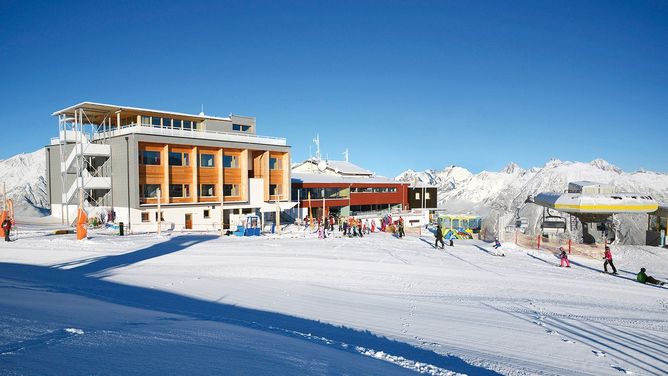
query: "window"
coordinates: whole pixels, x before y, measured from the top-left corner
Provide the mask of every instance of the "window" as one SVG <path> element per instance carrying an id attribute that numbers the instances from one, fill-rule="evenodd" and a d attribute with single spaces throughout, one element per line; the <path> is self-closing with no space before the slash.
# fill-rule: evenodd
<path id="1" fill-rule="evenodd" d="M 209 209 L 205 209 L 204 211 L 203 209 L 203 218 L 210 218 L 210 211 Z"/>
<path id="2" fill-rule="evenodd" d="M 252 127 L 248 125 L 233 124 L 231 128 L 235 131 L 239 131 L 246 132 Z"/>
<path id="3" fill-rule="evenodd" d="M 142 212 L 141 215 L 141 221 L 144 222 L 149 222 L 149 213 L 147 212 Z"/>
<path id="4" fill-rule="evenodd" d="M 171 123 L 171 119 L 169 118 L 162 118 L 162 127 L 165 128 L 171 128 L 172 124 Z"/>
<path id="5" fill-rule="evenodd" d="M 281 159 L 275 158 L 270 158 L 269 161 L 269 169 L 272 170 L 281 170 L 282 168 L 282 166 Z"/>
<path id="6" fill-rule="evenodd" d="M 141 124 L 144 125 L 150 125 L 151 123 L 150 117 L 148 116 L 141 116 Z"/>
<path id="7" fill-rule="evenodd" d="M 192 128 L 192 124 L 194 124 L 190 121 L 184 120 L 183 123 L 183 129 L 186 130 L 191 130 Z"/>
<path id="8" fill-rule="evenodd" d="M 154 151 L 143 151 L 142 156 L 142 160 L 144 165 L 160 165 L 161 163 L 160 156 L 160 152 Z"/>
<path id="9" fill-rule="evenodd" d="M 189 187 L 191 187 L 187 184 L 171 184 L 169 189 L 170 197 L 181 198 L 185 198 L 190 197 Z"/>
<path id="10" fill-rule="evenodd" d="M 223 160 L 223 166 L 226 168 L 237 168 L 239 167 L 238 162 L 238 156 L 228 155 L 224 155 Z"/>
<path id="11" fill-rule="evenodd" d="M 182 120 L 173 119 L 173 128 L 176 129 L 181 129 L 182 127 Z"/>
<path id="12" fill-rule="evenodd" d="M 237 184 L 224 184 L 223 188 L 223 192 L 224 196 L 239 196 L 239 189 Z"/>
<path id="13" fill-rule="evenodd" d="M 160 222 L 163 222 L 164 220 L 164 212 L 161 211 L 160 214 Z M 158 222 L 158 213 L 156 210 L 155 215 L 155 221 Z"/>
<path id="14" fill-rule="evenodd" d="M 189 153 L 175 152 L 170 152 L 169 155 L 169 165 L 172 166 L 189 166 Z"/>
<path id="15" fill-rule="evenodd" d="M 429 192 L 425 192 L 425 200 L 429 200 L 430 198 L 430 194 Z"/>
<path id="16" fill-rule="evenodd" d="M 281 186 L 276 184 L 270 184 L 269 187 L 269 194 L 272 196 L 276 196 L 281 194 Z"/>
<path id="17" fill-rule="evenodd" d="M 214 155 L 210 154 L 200 154 L 200 166 L 203 167 L 214 167 L 214 159 L 215 161 Z"/>
<path id="18" fill-rule="evenodd" d="M 160 189 L 160 184 L 145 184 L 143 188 L 143 196 L 146 198 L 157 198 L 158 196 L 158 189 Z"/>
<path id="19" fill-rule="evenodd" d="M 417 192 L 415 194 L 415 199 L 420 200 L 420 194 L 421 193 Z"/>
<path id="20" fill-rule="evenodd" d="M 215 185 L 213 184 L 202 184 L 200 187 L 200 196 L 203 197 L 211 197 L 215 196 Z"/>
<path id="21" fill-rule="evenodd" d="M 161 125 L 161 118 L 157 117 L 152 117 L 151 120 L 151 124 L 155 127 L 160 127 Z"/>

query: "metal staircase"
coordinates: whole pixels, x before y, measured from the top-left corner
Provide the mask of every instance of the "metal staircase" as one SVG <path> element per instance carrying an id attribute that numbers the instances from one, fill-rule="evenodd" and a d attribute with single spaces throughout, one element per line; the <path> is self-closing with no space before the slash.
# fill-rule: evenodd
<path id="1" fill-rule="evenodd" d="M 97 129 L 96 125 L 84 121 L 86 116 L 83 110 L 76 110 L 74 117 L 61 115 L 59 119 L 59 139 L 62 204 L 66 209 L 67 224 L 69 221 L 70 205 L 90 207 L 112 206 L 111 199 L 112 177 L 111 164 L 111 149 L 107 139 L 102 138 L 92 143 L 93 135 Z"/>

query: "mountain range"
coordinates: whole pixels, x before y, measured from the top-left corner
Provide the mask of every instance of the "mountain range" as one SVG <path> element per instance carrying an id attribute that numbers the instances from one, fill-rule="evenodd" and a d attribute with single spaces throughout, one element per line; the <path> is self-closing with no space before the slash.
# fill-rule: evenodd
<path id="1" fill-rule="evenodd" d="M 614 185 L 618 192 L 638 192 L 650 194 L 659 201 L 668 201 L 668 174 L 641 170 L 630 173 L 626 172 L 602 159 L 597 159 L 588 163 L 564 161 L 552 159 L 543 166 L 524 169 L 512 162 L 498 172 L 483 171 L 475 175 L 463 167 L 449 166 L 440 171 L 431 169 L 417 172 L 412 170 L 406 170 L 394 179 L 401 181 L 413 182 L 417 181 L 438 187 L 438 207 L 448 212 L 462 214 L 476 214 L 486 218 L 485 225 L 491 228 L 497 228 L 499 220 L 502 227 L 513 224 L 517 215 L 528 220 L 529 231 L 535 233 L 539 227 L 543 208 L 536 205 L 522 205 L 527 197 L 542 192 L 565 192 L 569 182 L 580 181 L 594 181 L 600 183 Z M 614 218 L 618 239 L 623 242 L 640 244 L 644 243 L 647 215 L 618 215 Z"/>

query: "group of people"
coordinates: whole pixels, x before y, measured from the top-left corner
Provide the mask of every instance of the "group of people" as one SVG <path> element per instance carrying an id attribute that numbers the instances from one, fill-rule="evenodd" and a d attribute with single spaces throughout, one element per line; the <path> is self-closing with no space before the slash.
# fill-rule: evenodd
<path id="1" fill-rule="evenodd" d="M 360 219 L 356 219 L 351 216 L 346 220 L 342 219 L 339 224 L 339 230 L 343 232 L 344 235 L 351 237 L 362 237 L 366 234 L 370 234 L 371 232 L 375 232 L 376 224 L 373 218 L 370 222 L 369 219 L 365 219 L 364 222 Z"/>
<path id="2" fill-rule="evenodd" d="M 646 268 L 642 267 L 636 277 L 636 281 L 644 284 L 648 283 L 650 284 L 663 286 L 666 283 L 646 274 Z M 605 246 L 605 249 L 603 258 L 604 262 L 603 267 L 605 273 L 609 273 L 608 270 L 609 265 L 612 271 L 611 275 L 617 275 L 617 270 L 615 266 L 614 266 L 612 253 L 609 246 Z M 563 247 L 559 247 L 560 253 L 559 257 L 561 261 L 560 267 L 570 267 L 570 262 L 567 254 Z"/>

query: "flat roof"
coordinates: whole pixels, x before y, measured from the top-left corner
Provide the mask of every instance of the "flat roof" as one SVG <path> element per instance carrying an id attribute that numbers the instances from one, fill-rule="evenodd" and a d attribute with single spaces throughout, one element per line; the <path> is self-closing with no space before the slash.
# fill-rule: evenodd
<path id="1" fill-rule="evenodd" d="M 143 113 L 150 113 L 193 118 L 203 120 L 208 119 L 226 121 L 232 121 L 231 117 L 219 117 L 207 115 L 191 114 L 143 108 L 117 105 L 91 102 L 86 101 L 57 111 L 52 114 L 51 116 L 73 114 L 74 110 L 83 109 L 86 111 L 107 113 L 105 112 L 128 111 Z M 245 116 L 233 115 L 237 117 L 250 118 Z"/>
<path id="2" fill-rule="evenodd" d="M 408 183 L 394 180 L 389 178 L 380 176 L 366 177 L 344 176 L 340 176 L 324 174 L 298 173 L 292 173 L 291 178 L 294 183 L 333 183 L 356 184 L 360 183 L 381 184 L 387 184 L 408 185 Z"/>

